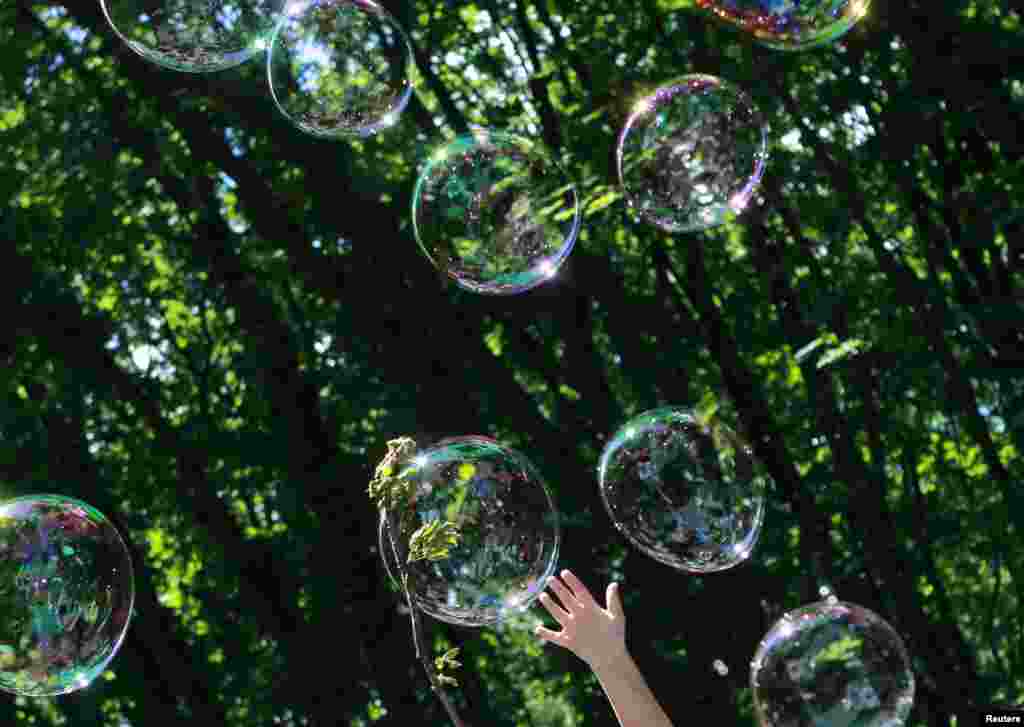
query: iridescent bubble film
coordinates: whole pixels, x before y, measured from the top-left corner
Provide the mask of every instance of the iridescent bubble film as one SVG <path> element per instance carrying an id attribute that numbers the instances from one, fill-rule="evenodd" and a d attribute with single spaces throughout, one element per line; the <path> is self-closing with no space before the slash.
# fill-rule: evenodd
<path id="1" fill-rule="evenodd" d="M 556 568 L 560 539 L 559 517 L 546 487 L 535 467 L 522 454 L 486 437 L 470 436 L 445 440 L 421 451 L 401 475 L 415 482 L 414 512 L 410 523 L 402 525 L 405 542 L 416 529 L 427 522 L 439 520 L 453 522 L 462 534 L 459 544 L 451 549 L 448 558 L 438 561 L 418 561 L 408 565 L 410 589 L 417 604 L 425 612 L 445 622 L 468 626 L 489 626 L 523 611 L 538 597 Z M 385 565 L 394 583 L 399 583 L 386 519 L 381 515 L 379 544 Z"/>
<path id="2" fill-rule="evenodd" d="M 915 684 L 907 653 L 898 634 L 876 614 L 860 606 L 830 599 L 791 611 L 775 624 L 761 641 L 751 665 L 751 681 L 755 710 L 760 727 L 899 727 L 905 723 L 913 705 Z"/>
<path id="3" fill-rule="evenodd" d="M 721 422 L 684 408 L 666 407 L 642 413 L 621 427 L 606 444 L 599 463 L 600 494 L 616 527 L 640 550 L 662 563 L 693 573 L 707 573 L 728 569 L 747 559 L 755 547 L 763 522 L 768 479 L 746 443 Z"/>
<path id="4" fill-rule="evenodd" d="M 212 72 L 234 67 L 266 50 L 271 33 L 285 0 L 101 0 L 101 6 L 111 26 L 132 50 L 153 63 L 172 70 L 186 72 Z"/>
<path id="5" fill-rule="evenodd" d="M 133 574 L 129 551 L 114 527 L 99 511 L 77 500 L 53 495 L 20 497 L 0 504 L 0 689 L 25 696 L 44 696 L 68 693 L 88 686 L 104 669 L 122 644 L 131 615 L 134 596 Z"/>
<path id="6" fill-rule="evenodd" d="M 751 35 L 757 42 L 774 49 L 791 51 L 804 49 L 829 43 L 836 40 L 845 34 L 865 16 L 870 6 L 870 0 L 697 0 L 698 6 L 710 11 L 719 19 Z"/>
<path id="7" fill-rule="evenodd" d="M 320 137 L 367 136 L 395 124 L 408 102 L 412 93 L 411 72 L 412 53 L 408 38 L 394 17 L 376 3 L 369 0 L 291 0 L 273 36 L 268 57 L 268 74 L 271 91 L 278 108 L 300 130 Z"/>
<path id="8" fill-rule="evenodd" d="M 477 129 L 438 148 L 426 163 L 416 185 L 412 208 L 415 236 L 421 248 L 432 263 L 464 289 L 483 294 L 517 294 L 535 287 L 552 278 L 571 252 L 579 230 L 580 212 L 575 186 L 562 169 L 538 143 L 507 133 Z"/>
<path id="9" fill-rule="evenodd" d="M 636 103 L 619 136 L 617 151 L 618 174 L 628 205 L 637 216 L 665 231 L 673 233 L 706 229 L 729 222 L 745 209 L 763 174 L 767 156 L 767 126 L 744 93 L 734 86 L 713 76 L 689 74 L 664 85 Z"/>

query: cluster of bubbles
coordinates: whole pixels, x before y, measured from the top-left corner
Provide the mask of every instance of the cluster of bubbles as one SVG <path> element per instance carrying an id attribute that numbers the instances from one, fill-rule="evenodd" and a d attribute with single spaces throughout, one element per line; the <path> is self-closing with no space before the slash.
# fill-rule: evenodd
<path id="1" fill-rule="evenodd" d="M 124 639 L 132 612 L 134 593 L 132 564 L 128 549 L 111 522 L 94 508 L 80 501 L 56 495 L 37 495 L 15 498 L 0 505 L 0 689 L 23 696 L 51 696 L 75 691 L 89 685 L 114 657 Z"/>
<path id="2" fill-rule="evenodd" d="M 542 592 L 556 567 L 561 535 L 558 515 L 548 489 L 535 466 L 521 453 L 485 436 L 469 436 L 446 439 L 419 451 L 397 476 L 413 485 L 412 517 L 400 536 L 407 540 L 418 527 L 437 520 L 454 523 L 462 536 L 443 561 L 422 560 L 407 564 L 409 590 L 417 606 L 430 615 L 445 622 L 466 626 L 492 626 L 508 616 L 525 611 Z M 388 518 L 382 512 L 379 531 L 379 548 L 389 576 L 398 585 L 395 555 Z"/>
<path id="3" fill-rule="evenodd" d="M 678 407 L 665 407 L 640 414 L 618 429 L 603 449 L 598 472 L 602 498 L 614 524 L 633 545 L 654 559 L 685 572 L 701 574 L 732 568 L 749 558 L 757 542 L 764 516 L 765 497 L 771 482 L 745 440 L 710 414 Z M 764 637 L 751 664 L 751 683 L 759 727 L 810 727 L 814 725 L 863 725 L 873 727 L 899 727 L 905 723 L 913 704 L 914 680 L 906 650 L 894 629 L 877 615 L 862 607 L 840 601 L 826 585 L 818 591 L 823 601 L 788 612 Z M 712 669 L 721 676 L 728 676 L 728 666 L 716 659 Z"/>
<path id="4" fill-rule="evenodd" d="M 366 136 L 394 124 L 411 97 L 412 50 L 407 35 L 394 17 L 373 0 L 101 0 L 102 9 L 114 31 L 140 56 L 160 66 L 180 72 L 205 73 L 230 69 L 266 52 L 268 81 L 275 104 L 288 120 L 303 132 L 322 137 Z"/>
<path id="5" fill-rule="evenodd" d="M 269 87 L 280 112 L 301 131 L 320 137 L 366 136 L 394 124 L 411 97 L 412 48 L 402 25 L 373 0 L 100 0 L 107 19 L 132 50 L 159 66 L 185 72 L 212 72 L 236 66 L 266 51 Z M 88 684 L 115 655 L 127 628 L 133 597 L 131 562 L 123 541 L 104 516 L 77 500 L 48 496 L 16 499 L 0 507 L 0 565 L 8 570 L 0 589 L 0 688 L 26 695 L 60 694 Z M 560 538 L 557 510 L 537 469 L 521 454 L 484 436 L 444 440 L 417 453 L 400 476 L 413 484 L 411 528 L 444 519 L 457 525 L 462 537 L 445 558 L 407 564 L 408 586 L 417 606 L 437 619 L 465 626 L 493 625 L 531 605 L 555 570 Z M 745 440 L 716 419 L 689 408 L 665 407 L 633 417 L 607 441 L 599 465 L 599 490 L 612 521 L 630 542 L 652 558 L 686 572 L 702 574 L 729 569 L 749 559 L 760 535 L 769 480 Z M 575 187 L 552 157 L 534 142 L 508 133 L 482 129 L 444 143 L 426 161 L 417 180 L 412 206 L 415 237 L 425 255 L 460 287 L 481 294 L 520 294 L 551 278 L 567 258 L 579 232 L 580 210 Z M 687 75 L 664 84 L 637 102 L 620 133 L 616 149 L 618 177 L 628 204 L 638 217 L 668 233 L 696 231 L 727 223 L 746 208 L 765 170 L 768 128 L 744 93 L 716 76 Z M 787 613 L 764 637 L 750 668 L 755 708 L 761 727 L 850 724 L 893 727 L 904 723 L 913 704 L 914 682 L 904 645 L 891 627 L 868 609 L 842 602 L 823 588 L 822 601 Z M 831 42 L 848 32 L 865 14 L 870 0 L 697 0 L 700 7 L 773 49 L 799 50 Z M 398 571 L 388 517 L 382 512 L 379 534 L 381 556 L 392 579 Z M 716 659 L 713 670 L 727 676 L 727 665 Z"/>
<path id="6" fill-rule="evenodd" d="M 796 609 L 785 614 L 762 639 L 752 662 L 750 675 L 755 711 L 761 727 L 801 727 L 805 725 L 863 725 L 873 727 L 899 727 L 908 719 L 913 703 L 915 684 L 908 656 L 901 639 L 892 627 L 873 612 L 860 606 L 844 602 L 829 594 L 826 600 Z"/>
<path id="7" fill-rule="evenodd" d="M 298 129 L 318 137 L 366 136 L 393 125 L 410 100 L 414 51 L 400 23 L 374 0 L 100 0 L 106 19 L 132 50 L 159 66 L 186 72 L 212 72 L 236 66 L 266 50 L 269 87 L 278 109 Z M 551 278 L 572 249 L 580 219 L 576 190 L 549 156 L 534 144 L 510 134 L 484 130 L 444 143 L 424 166 L 417 184 L 412 209 L 418 243 L 434 265 L 463 288 L 483 294 L 518 294 Z M 662 85 L 637 103 L 621 131 L 617 146 L 618 175 L 626 200 L 638 217 L 670 233 L 703 230 L 730 222 L 746 208 L 764 172 L 768 129 L 744 93 L 720 78 L 691 74 Z M 699 0 L 698 5 L 773 49 L 797 50 L 826 43 L 844 35 L 866 12 L 870 0 Z"/>
<path id="8" fill-rule="evenodd" d="M 413 195 L 412 212 L 415 236 L 422 250 L 435 265 L 461 287 L 474 292 L 488 294 L 512 294 L 529 290 L 553 276 L 571 252 L 579 229 L 580 211 L 575 186 L 549 154 L 538 144 L 512 134 L 481 129 L 459 137 L 436 150 L 422 170 Z"/>
<path id="9" fill-rule="evenodd" d="M 112 27 L 136 53 L 163 67 L 184 72 L 213 72 L 240 65 L 275 44 L 284 56 L 308 54 L 309 45 L 328 59 L 306 60 L 322 73 L 328 66 L 347 65 L 349 57 L 356 56 L 355 64 L 373 75 L 389 64 L 395 68 L 386 75 L 402 74 L 410 55 L 404 33 L 392 17 L 374 0 L 101 0 L 101 6 Z M 697 5 L 721 20 L 748 33 L 757 42 L 778 50 L 800 50 L 832 42 L 844 35 L 866 14 L 871 0 L 699 0 Z M 343 85 L 359 85 L 355 74 L 342 73 L 335 68 L 327 74 Z M 298 63 L 290 80 L 298 80 L 304 64 Z M 324 92 L 330 97 L 338 91 L 331 87 Z M 281 34 L 281 25 L 291 28 Z"/>
<path id="10" fill-rule="evenodd" d="M 399 537 L 408 539 L 414 530 L 433 521 L 449 521 L 457 527 L 462 537 L 444 559 L 412 561 L 406 567 L 410 594 L 419 608 L 437 619 L 462 626 L 492 626 L 512 621 L 538 597 L 555 571 L 560 539 L 558 513 L 538 470 L 524 455 L 487 437 L 471 436 L 443 440 L 419 451 L 404 464 L 397 477 L 411 485 L 410 517 L 402 521 Z M 612 520 L 628 541 L 650 557 L 687 573 L 706 574 L 735 567 L 749 558 L 759 538 L 770 480 L 745 440 L 711 411 L 665 406 L 633 417 L 617 430 L 603 449 L 598 470 L 599 491 Z M 914 680 L 904 645 L 892 627 L 868 609 L 840 601 L 827 585 L 818 590 L 822 601 L 788 612 L 763 638 L 751 663 L 750 679 L 759 727 L 798 727 L 839 724 L 901 727 L 913 706 Z M 389 576 L 398 586 L 396 548 L 387 512 L 380 513 L 379 549 Z M 720 677 L 730 672 L 721 659 L 711 665 Z"/>

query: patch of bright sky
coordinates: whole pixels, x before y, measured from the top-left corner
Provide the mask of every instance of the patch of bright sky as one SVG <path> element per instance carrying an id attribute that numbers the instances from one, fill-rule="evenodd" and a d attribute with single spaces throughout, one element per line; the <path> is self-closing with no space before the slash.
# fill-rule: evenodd
<path id="1" fill-rule="evenodd" d="M 216 8 L 215 14 L 215 18 L 225 30 L 229 31 L 233 30 L 237 22 L 241 19 L 242 13 L 239 7 L 230 3 L 223 3 Z"/>
<path id="2" fill-rule="evenodd" d="M 871 124 L 864 105 L 857 104 L 849 111 L 844 113 L 842 117 L 843 124 L 849 128 L 853 134 L 853 142 L 856 147 L 860 145 L 876 133 Z"/>
<path id="3" fill-rule="evenodd" d="M 871 124 L 864 105 L 857 104 L 841 116 L 841 122 L 852 135 L 852 145 L 856 147 L 861 145 L 869 138 L 875 135 L 875 131 Z M 835 124 L 829 124 L 818 129 L 819 136 L 824 140 L 833 141 Z"/>
<path id="4" fill-rule="evenodd" d="M 329 334 L 325 334 L 320 340 L 314 343 L 315 350 L 321 355 L 328 351 L 333 341 L 333 337 Z"/>
<path id="5" fill-rule="evenodd" d="M 63 29 L 63 33 L 71 42 L 77 46 L 83 43 L 89 34 L 86 29 L 73 25 L 66 25 Z M 67 10 L 59 6 L 52 6 L 40 12 L 40 17 L 44 20 L 58 19 L 67 17 Z"/>
<path id="6" fill-rule="evenodd" d="M 779 139 L 779 144 L 785 149 L 789 151 L 802 151 L 804 147 L 800 144 L 801 136 L 801 132 L 799 128 L 794 128 Z"/>
<path id="7" fill-rule="evenodd" d="M 343 237 L 339 237 L 335 244 L 335 251 L 342 254 L 348 253 L 351 249 L 351 242 Z M 315 249 L 320 250 L 324 249 L 324 244 L 322 239 L 318 238 L 312 241 L 312 245 Z"/>
<path id="8" fill-rule="evenodd" d="M 166 351 L 149 344 L 132 348 L 131 354 L 134 365 L 143 373 L 152 373 L 158 378 L 162 379 L 169 378 L 174 369 L 170 365 L 165 366 L 166 360 Z"/>
<path id="9" fill-rule="evenodd" d="M 244 155 L 245 149 L 242 143 L 240 135 L 237 130 L 232 127 L 227 127 L 224 133 L 232 152 L 235 157 L 241 157 Z"/>
<path id="10" fill-rule="evenodd" d="M 217 195 L 220 202 L 220 212 L 229 225 L 232 231 L 237 234 L 243 234 L 249 227 L 249 223 L 238 208 L 237 204 L 229 204 L 227 194 L 237 188 L 237 184 L 235 180 L 227 174 L 222 173 L 219 175 L 220 183 L 217 188 Z"/>
<path id="11" fill-rule="evenodd" d="M 306 40 L 297 46 L 295 53 L 296 57 L 301 63 L 301 69 L 296 80 L 301 89 L 308 93 L 315 93 L 322 76 L 322 69 L 331 67 L 331 59 L 323 45 L 312 40 Z"/>
<path id="12" fill-rule="evenodd" d="M 170 342 L 165 340 L 156 345 L 146 344 L 132 346 L 129 351 L 133 365 L 142 374 L 156 378 L 162 381 L 167 381 L 174 377 L 175 369 L 168 361 Z M 119 338 L 116 334 L 105 346 L 110 350 L 120 350 L 122 345 Z M 156 330 L 163 325 L 161 320 L 156 318 L 150 318 L 150 325 Z"/>
<path id="13" fill-rule="evenodd" d="M 475 16 L 472 31 L 476 33 L 482 32 L 490 29 L 493 25 L 491 17 L 487 10 L 479 10 Z"/>
<path id="14" fill-rule="evenodd" d="M 525 82 L 533 70 L 529 68 L 524 69 L 516 48 L 510 36 L 503 31 L 498 37 L 491 37 L 488 41 L 488 47 L 494 49 L 500 48 L 506 62 L 513 70 L 513 75 L 516 81 Z M 529 59 L 523 59 L 528 66 L 531 65 Z"/>

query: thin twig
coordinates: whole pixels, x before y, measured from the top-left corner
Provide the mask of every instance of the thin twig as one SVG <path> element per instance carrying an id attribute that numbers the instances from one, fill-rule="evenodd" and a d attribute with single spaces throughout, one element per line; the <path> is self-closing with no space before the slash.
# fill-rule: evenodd
<path id="1" fill-rule="evenodd" d="M 429 659 L 425 654 L 422 645 L 424 638 L 422 624 L 417 604 L 413 600 L 408 583 L 408 572 L 406 565 L 408 554 L 405 545 L 400 536 L 400 527 L 398 518 L 393 511 L 386 511 L 388 526 L 388 538 L 391 544 L 406 601 L 410 612 L 413 642 L 416 655 L 423 665 L 432 689 L 440 700 L 455 727 L 465 727 L 453 703 L 440 685 Z"/>

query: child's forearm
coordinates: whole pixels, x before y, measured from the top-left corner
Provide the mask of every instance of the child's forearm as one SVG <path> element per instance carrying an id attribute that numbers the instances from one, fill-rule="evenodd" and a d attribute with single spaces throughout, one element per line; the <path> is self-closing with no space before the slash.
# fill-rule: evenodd
<path id="1" fill-rule="evenodd" d="M 604 664 L 593 667 L 594 671 L 612 705 L 621 727 L 673 727 L 671 722 L 653 694 L 632 658 L 627 652 L 623 651 L 620 656 Z"/>

